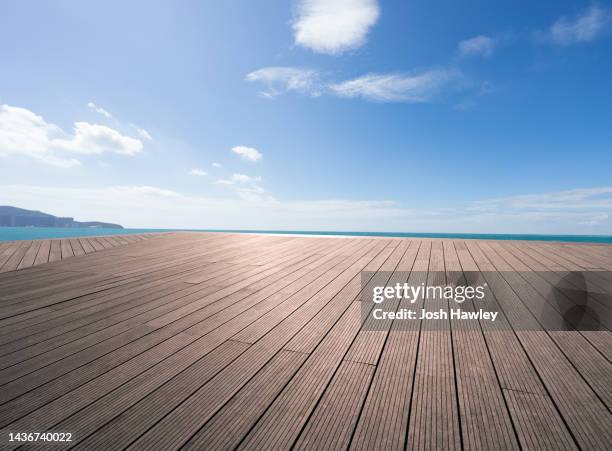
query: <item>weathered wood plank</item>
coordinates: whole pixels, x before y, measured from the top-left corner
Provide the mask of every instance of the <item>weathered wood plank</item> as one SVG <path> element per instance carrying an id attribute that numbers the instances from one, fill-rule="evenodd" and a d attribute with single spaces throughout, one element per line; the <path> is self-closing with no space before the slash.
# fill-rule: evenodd
<path id="1" fill-rule="evenodd" d="M 352 237 L 336 238 L 187 232 L 27 241 L 0 243 L 0 320 L 0 427 L 4 430 L 64 430 L 74 432 L 76 446 L 85 449 L 144 448 L 231 449 L 235 448 L 306 449 L 609 449 L 612 442 L 612 341 L 609 330 L 576 330 L 564 323 L 563 310 L 577 300 L 554 289 L 561 282 L 575 288 L 580 280 L 569 271 L 612 269 L 612 246 L 574 244 Z M 370 285 L 474 283 L 487 281 L 484 300 L 462 303 L 463 310 L 482 308 L 499 311 L 499 321 L 464 323 L 458 320 L 381 322 L 373 332 L 361 312 L 361 271 L 370 271 Z M 595 312 L 601 316 L 608 312 L 612 279 L 603 272 L 593 277 Z M 405 299 L 393 304 L 391 309 L 424 307 L 423 298 L 412 303 Z M 427 310 L 449 309 L 452 304 L 427 300 Z"/>

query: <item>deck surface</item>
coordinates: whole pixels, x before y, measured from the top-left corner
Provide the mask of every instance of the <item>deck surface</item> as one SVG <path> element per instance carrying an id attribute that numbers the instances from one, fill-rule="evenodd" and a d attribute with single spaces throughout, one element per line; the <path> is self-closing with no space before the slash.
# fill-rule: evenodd
<path id="1" fill-rule="evenodd" d="M 500 241 L 309 237 L 208 233 L 172 233 L 134 242 L 19 270 L 14 258 L 8 271 L 0 275 L 0 431 L 70 431 L 73 441 L 68 445 L 83 449 L 339 449 L 612 449 L 612 336 L 609 331 L 558 330 L 539 325 L 530 312 L 545 310 L 552 323 L 563 318 L 548 295 L 554 282 L 537 271 L 612 270 L 612 246 Z M 495 329 L 482 322 L 467 330 L 452 325 L 446 330 L 434 330 L 416 320 L 408 331 L 392 320 L 380 331 L 364 330 L 361 317 L 361 272 L 374 271 L 377 283 L 431 283 L 437 273 L 486 271 L 488 300 L 500 306 L 507 329 Z M 610 294 L 612 282 L 603 272 L 599 284 Z M 21 258 L 35 264 L 35 252 L 26 250 Z M 69 448 L 67 443 L 49 449 Z"/>
<path id="2" fill-rule="evenodd" d="M 41 264 L 92 253 L 101 250 L 124 245 L 156 237 L 160 233 L 146 233 L 144 234 L 134 234 L 81 237 L 58 239 L 11 241 L 7 242 L 0 242 L 0 273 L 26 268 Z"/>

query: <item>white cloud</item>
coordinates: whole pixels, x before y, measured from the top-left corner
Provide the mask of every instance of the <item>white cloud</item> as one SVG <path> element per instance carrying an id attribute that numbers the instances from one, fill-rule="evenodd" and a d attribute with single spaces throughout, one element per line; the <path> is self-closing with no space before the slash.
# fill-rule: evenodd
<path id="1" fill-rule="evenodd" d="M 117 131 L 106 126 L 84 122 L 75 122 L 74 127 L 74 134 L 65 138 L 57 138 L 50 141 L 51 146 L 58 149 L 84 154 L 98 154 L 106 152 L 114 153 L 124 155 L 134 155 L 142 151 L 143 146 L 140 140 L 122 135 Z"/>
<path id="2" fill-rule="evenodd" d="M 221 168 L 223 167 L 220 163 L 214 162 L 213 161 L 212 166 L 216 168 Z"/>
<path id="3" fill-rule="evenodd" d="M 464 57 L 469 56 L 482 56 L 487 57 L 492 55 L 498 43 L 492 38 L 482 35 L 481 35 L 465 40 L 459 42 L 458 47 L 459 54 Z"/>
<path id="4" fill-rule="evenodd" d="M 256 148 L 248 147 L 243 145 L 239 145 L 232 148 L 231 151 L 239 156 L 243 159 L 248 161 L 255 162 L 260 160 L 264 157 Z"/>
<path id="5" fill-rule="evenodd" d="M 305 68 L 289 67 L 266 67 L 247 74 L 246 79 L 248 81 L 262 82 L 267 88 L 260 93 L 265 97 L 272 98 L 290 91 L 298 92 L 315 96 L 319 95 L 318 80 L 319 75 L 317 71 Z"/>
<path id="6" fill-rule="evenodd" d="M 610 23 L 612 16 L 610 12 L 595 5 L 592 6 L 573 19 L 569 19 L 566 17 L 559 18 L 547 31 L 538 33 L 537 36 L 542 39 L 550 41 L 558 45 L 565 46 L 578 43 L 590 42 L 599 37 Z"/>
<path id="7" fill-rule="evenodd" d="M 362 98 L 366 100 L 381 102 L 400 102 L 415 103 L 431 101 L 452 82 L 460 79 L 460 74 L 453 70 L 438 69 L 414 74 L 369 74 L 350 80 L 329 85 L 331 92 L 341 97 L 352 98 Z"/>
<path id="8" fill-rule="evenodd" d="M 208 175 L 207 172 L 200 169 L 193 169 L 189 171 L 189 175 L 198 176 L 204 176 Z"/>
<path id="9" fill-rule="evenodd" d="M 57 156 L 51 145 L 52 136 L 58 136 L 62 134 L 60 127 L 47 123 L 43 118 L 26 109 L 4 105 L 0 105 L 0 156 L 6 156 L 14 154 L 23 155 L 40 160 L 46 163 L 62 167 L 70 167 L 79 165 L 79 161 L 72 158 L 67 159 Z"/>
<path id="10" fill-rule="evenodd" d="M 377 21 L 380 15 L 379 7 L 376 0 L 300 0 L 296 18 L 293 25 L 295 43 L 319 53 L 336 55 L 343 52 L 361 47 L 366 41 L 367 35 L 370 29 Z"/>
<path id="11" fill-rule="evenodd" d="M 87 106 L 93 111 L 107 118 L 111 118 L 113 117 L 111 113 L 110 113 L 106 110 L 92 102 L 88 102 Z"/>
<path id="12" fill-rule="evenodd" d="M 98 154 L 107 152 L 123 155 L 134 155 L 142 151 L 143 145 L 141 141 L 121 134 L 115 130 L 106 126 L 75 121 L 73 134 L 67 134 L 58 126 L 48 122 L 42 117 L 25 108 L 15 107 L 7 105 L 0 105 L 0 156 L 17 155 L 27 156 L 52 165 L 63 167 L 71 167 L 79 165 L 79 161 L 73 158 L 66 158 L 63 153 Z"/>

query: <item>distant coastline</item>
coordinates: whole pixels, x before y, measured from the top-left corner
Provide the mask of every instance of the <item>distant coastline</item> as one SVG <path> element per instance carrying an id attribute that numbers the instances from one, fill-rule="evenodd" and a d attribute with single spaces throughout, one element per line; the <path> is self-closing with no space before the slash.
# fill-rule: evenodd
<path id="1" fill-rule="evenodd" d="M 80 228 L 123 229 L 122 225 L 97 221 L 85 221 L 87 222 L 76 221 L 71 217 L 60 217 L 34 210 L 29 210 L 11 206 L 0 206 L 0 227 L 45 227 L 68 228 Z"/>
<path id="2" fill-rule="evenodd" d="M 100 236 L 107 235 L 153 233 L 162 232 L 207 232 L 277 234 L 284 235 L 333 236 L 341 237 L 345 236 L 372 237 L 423 238 L 443 238 L 466 239 L 496 240 L 535 241 L 556 242 L 607 244 L 612 244 L 612 236 L 566 235 L 511 234 L 476 234 L 454 233 L 414 233 L 392 232 L 365 232 L 343 231 L 311 231 L 289 230 L 244 230 L 222 229 L 181 229 L 111 228 L 78 228 L 74 227 L 66 228 L 40 227 L 0 227 L 0 241 L 27 240 L 57 238 L 67 238 L 83 236 Z"/>

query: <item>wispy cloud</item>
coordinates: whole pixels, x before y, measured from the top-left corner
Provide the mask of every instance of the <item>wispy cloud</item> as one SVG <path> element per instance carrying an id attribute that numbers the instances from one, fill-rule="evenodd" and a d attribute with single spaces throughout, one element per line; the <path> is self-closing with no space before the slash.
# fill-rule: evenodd
<path id="1" fill-rule="evenodd" d="M 238 197 L 245 200 L 251 201 L 272 200 L 272 196 L 266 193 L 265 189 L 261 185 L 262 177 L 254 177 L 243 174 L 234 174 L 228 179 L 219 180 L 215 183 L 231 187 Z"/>
<path id="2" fill-rule="evenodd" d="M 472 109 L 476 107 L 478 103 L 474 100 L 470 99 L 456 103 L 453 107 L 453 109 L 460 112 L 464 112 Z"/>
<path id="3" fill-rule="evenodd" d="M 197 228 L 245 228 L 334 230 L 371 230 L 382 220 L 394 221 L 414 215 L 409 211 L 398 208 L 394 202 L 384 201 L 361 201 L 337 199 L 300 201 L 280 201 L 265 193 L 262 188 L 240 185 L 231 189 L 238 196 L 231 198 L 187 195 L 168 189 L 150 186 L 116 186 L 103 188 L 37 186 L 33 185 L 0 185 L 0 204 L 14 203 L 50 212 L 54 214 L 67 216 L 77 211 L 84 217 L 98 217 L 130 227 Z"/>
<path id="4" fill-rule="evenodd" d="M 149 132 L 143 128 L 140 127 L 132 123 L 128 124 L 137 132 L 140 137 L 151 142 L 153 139 Z"/>
<path id="5" fill-rule="evenodd" d="M 214 162 L 213 161 L 212 166 L 216 168 L 221 168 L 223 167 L 220 163 L 216 162 Z"/>
<path id="6" fill-rule="evenodd" d="M 263 156 L 257 149 L 243 145 L 239 145 L 232 148 L 230 151 L 240 156 L 244 160 L 254 162 L 261 160 Z"/>
<path id="7" fill-rule="evenodd" d="M 280 75 L 275 78 L 271 74 L 279 75 L 278 68 L 263 68 L 246 76 L 248 81 L 262 81 L 268 84 L 266 92 L 268 97 L 273 97 L 289 91 L 295 91 L 312 96 L 329 95 L 345 98 L 361 98 L 365 100 L 379 102 L 400 102 L 413 103 L 430 101 L 448 88 L 460 86 L 463 79 L 461 72 L 456 69 L 434 69 L 426 71 L 409 73 L 372 73 L 348 80 L 338 81 L 324 81 L 319 78 L 318 72 L 314 83 L 314 77 L 302 73 L 303 69 L 295 68 L 281 68 L 288 74 L 295 70 L 295 80 Z M 269 84 L 273 78 L 279 85 L 272 88 Z M 267 76 L 252 76 L 259 73 Z"/>
<path id="8" fill-rule="evenodd" d="M 492 55 L 497 45 L 497 41 L 489 36 L 480 35 L 472 38 L 460 41 L 458 45 L 458 49 L 459 55 L 463 57 L 474 56 L 481 56 L 488 57 Z"/>
<path id="9" fill-rule="evenodd" d="M 87 107 L 91 110 L 107 118 L 113 118 L 112 114 L 108 112 L 108 111 L 92 102 L 88 102 Z"/>
<path id="10" fill-rule="evenodd" d="M 410 74 L 369 74 L 354 79 L 332 84 L 329 87 L 332 93 L 340 97 L 353 98 L 360 98 L 371 101 L 382 102 L 398 102 L 417 103 L 431 101 L 452 83 L 460 78 L 460 73 L 454 70 L 442 69 Z"/>
<path id="11" fill-rule="evenodd" d="M 140 140 L 123 135 L 110 127 L 86 122 L 75 122 L 72 134 L 66 133 L 58 126 L 48 122 L 41 116 L 37 115 L 28 109 L 6 105 L 0 105 L 0 156 L 19 155 L 30 157 L 49 164 L 61 167 L 73 167 L 79 165 L 79 161 L 73 158 L 65 158 L 65 153 L 85 154 L 89 155 L 107 153 L 132 156 L 142 151 L 143 145 Z"/>
<path id="12" fill-rule="evenodd" d="M 254 184 L 250 186 L 244 186 L 236 188 L 236 193 L 239 198 L 249 201 L 254 202 L 265 200 L 273 202 L 274 198 L 266 193 L 266 192 L 259 184 Z"/>
<path id="13" fill-rule="evenodd" d="M 114 116 L 109 112 L 100 106 L 92 102 L 88 102 L 87 106 L 91 110 L 109 119 L 114 119 Z M 143 128 L 136 125 L 132 123 L 127 124 L 137 132 L 140 137 L 148 141 L 152 141 L 153 139 L 149 132 Z"/>
<path id="14" fill-rule="evenodd" d="M 262 178 L 258 176 L 259 177 L 254 177 L 243 174 L 235 173 L 228 179 L 223 179 L 216 182 L 217 184 L 228 185 L 232 185 L 252 183 L 256 183 L 261 182 Z"/>
<path id="15" fill-rule="evenodd" d="M 267 67 L 247 74 L 246 80 L 256 82 L 260 82 L 264 84 L 265 88 L 261 93 L 265 97 L 272 98 L 285 93 L 292 91 L 315 96 L 319 94 L 318 83 L 319 75 L 317 71 L 311 69 L 294 67 Z"/>
<path id="16" fill-rule="evenodd" d="M 78 210 L 81 217 L 99 217 L 102 211 L 105 220 L 133 227 L 204 228 L 253 228 L 303 230 L 360 230 L 420 232 L 527 233 L 561 234 L 574 233 L 611 234 L 612 204 L 605 200 L 612 197 L 612 187 L 573 190 L 484 201 L 449 208 L 427 209 L 408 208 L 391 200 L 354 200 L 340 199 L 302 200 L 279 200 L 268 194 L 259 184 L 260 177 L 237 177 L 227 186 L 236 197 L 189 196 L 173 190 L 152 186 L 114 186 L 103 188 L 40 186 L 32 185 L 0 185 L 0 204 L 18 204 L 60 215 L 69 216 Z M 552 200 L 555 208 L 547 207 Z"/>
<path id="17" fill-rule="evenodd" d="M 366 41 L 369 30 L 377 21 L 380 15 L 380 9 L 376 0 L 299 0 L 296 18 L 293 23 L 295 44 L 307 48 L 319 53 L 334 55 L 361 47 Z"/>
<path id="18" fill-rule="evenodd" d="M 600 209 L 612 209 L 612 187 L 598 187 L 590 188 L 569 190 L 539 194 L 524 195 L 474 202 L 473 207 L 480 210 L 495 209 L 502 207 L 506 209 L 539 210 L 543 211 L 548 210 L 577 210 Z"/>
<path id="19" fill-rule="evenodd" d="M 200 169 L 192 169 L 189 171 L 189 175 L 198 176 L 205 176 L 209 174 L 205 171 Z"/>
<path id="20" fill-rule="evenodd" d="M 598 226 L 602 224 L 607 222 L 610 218 L 608 214 L 596 214 L 598 215 L 594 215 L 590 218 L 583 221 L 580 221 L 579 224 L 582 225 L 593 227 Z"/>
<path id="21" fill-rule="evenodd" d="M 116 200 L 124 195 L 130 196 L 133 195 L 143 196 L 154 199 L 165 198 L 177 198 L 182 196 L 177 192 L 172 190 L 160 188 L 152 186 L 144 186 L 115 186 L 107 188 L 105 190 L 116 197 Z"/>
<path id="22" fill-rule="evenodd" d="M 612 187 L 584 188 L 544 193 L 513 196 L 508 197 L 475 201 L 458 211 L 460 215 L 473 223 L 477 221 L 483 224 L 488 223 L 495 227 L 500 228 L 499 224 L 504 224 L 515 233 L 542 233 L 546 234 L 581 233 L 596 233 L 609 235 L 612 225 L 609 219 L 612 214 Z"/>
<path id="23" fill-rule="evenodd" d="M 548 30 L 537 32 L 536 36 L 539 40 L 546 41 L 562 46 L 567 46 L 579 43 L 591 42 L 601 35 L 610 25 L 612 21 L 612 16 L 611 12 L 596 5 L 593 5 L 574 18 L 560 17 Z"/>

